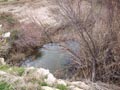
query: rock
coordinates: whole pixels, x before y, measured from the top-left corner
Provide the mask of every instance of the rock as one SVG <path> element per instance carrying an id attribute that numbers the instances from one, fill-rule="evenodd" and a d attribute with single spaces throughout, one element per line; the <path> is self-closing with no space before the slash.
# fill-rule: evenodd
<path id="1" fill-rule="evenodd" d="M 33 72 L 34 68 L 35 67 L 30 67 L 26 68 L 26 69 L 23 76 L 27 76 Z"/>
<path id="2" fill-rule="evenodd" d="M 0 58 L 0 65 L 5 65 L 6 63 L 4 60 L 4 58 Z"/>
<path id="3" fill-rule="evenodd" d="M 113 88 L 112 86 L 110 87 L 108 87 L 109 85 L 106 86 L 105 84 L 102 85 L 101 83 L 101 85 L 97 83 L 93 84 L 93 82 L 89 82 L 88 85 L 86 83 L 79 81 L 72 82 L 64 80 L 58 79 L 57 79 L 49 72 L 48 74 L 48 70 L 45 71 L 47 72 L 43 74 L 45 75 L 44 78 L 41 78 L 41 74 L 42 70 L 44 72 L 45 70 L 46 69 L 36 68 L 31 67 L 29 68 L 25 68 L 25 70 L 24 75 L 20 76 L 14 73 L 18 73 L 17 72 L 13 70 L 12 72 L 0 71 L 0 81 L 4 81 L 6 82 L 15 88 L 15 90 L 24 90 L 22 89 L 27 90 L 66 90 L 64 87 L 60 86 L 60 89 L 58 89 L 56 88 L 58 84 L 61 84 L 66 85 L 67 90 L 98 90 L 98 89 L 103 90 L 120 90 L 120 88 L 118 87 Z M 12 70 L 12 67 L 9 67 L 9 70 Z M 47 76 L 47 78 L 45 78 L 46 74 Z M 46 82 L 43 81 L 46 80 Z M 51 84 L 53 85 L 48 85 Z M 47 81 L 47 85 L 46 83 Z"/>
<path id="4" fill-rule="evenodd" d="M 7 73 L 3 71 L 0 71 L 0 75 L 7 75 Z"/>
<path id="5" fill-rule="evenodd" d="M 10 32 L 7 32 L 1 35 L 3 36 L 1 37 L 5 38 L 9 38 L 11 34 Z"/>
<path id="6" fill-rule="evenodd" d="M 24 18 L 18 21 L 21 23 L 25 22 L 29 20 L 29 18 Z"/>
<path id="7" fill-rule="evenodd" d="M 50 74 L 49 70 L 48 70 L 41 68 L 36 68 L 36 69 L 32 67 L 28 68 L 27 68 L 24 73 L 24 75 L 23 75 L 26 81 L 32 80 L 32 79 L 36 80 L 40 80 L 38 81 L 42 80 L 46 82 L 46 83 L 51 85 L 55 82 L 56 78 L 51 74 Z"/>
<path id="8" fill-rule="evenodd" d="M 77 87 L 73 86 L 69 86 L 68 89 L 71 90 L 84 90 Z"/>
<path id="9" fill-rule="evenodd" d="M 0 31 L 2 27 L 2 24 L 0 24 Z"/>
<path id="10" fill-rule="evenodd" d="M 37 90 L 38 85 L 37 84 L 29 83 L 28 82 L 26 90 L 32 90 L 34 87 L 34 90 Z"/>
<path id="11" fill-rule="evenodd" d="M 8 2 L 12 2 L 16 0 L 8 0 Z"/>
<path id="12" fill-rule="evenodd" d="M 45 78 L 45 82 L 50 85 L 54 85 L 52 84 L 56 83 L 56 79 L 51 73 L 49 74 L 48 75 L 46 80 Z"/>
<path id="13" fill-rule="evenodd" d="M 83 89 L 88 90 L 91 88 L 83 82 L 79 81 L 75 81 L 77 82 L 71 82 L 71 85 L 73 85 Z"/>
<path id="14" fill-rule="evenodd" d="M 58 89 L 46 86 L 42 86 L 41 89 L 44 90 L 60 90 Z"/>
<path id="15" fill-rule="evenodd" d="M 31 70 L 36 69 L 33 67 L 28 67 L 27 69 L 26 67 L 25 74 L 29 72 Z"/>
<path id="16" fill-rule="evenodd" d="M 49 70 L 41 68 L 36 71 L 40 74 L 40 75 L 45 77 L 46 76 L 50 73 Z"/>
<path id="17" fill-rule="evenodd" d="M 64 80 L 58 79 L 57 82 L 57 84 L 61 84 L 65 86 L 67 86 L 67 84 Z"/>

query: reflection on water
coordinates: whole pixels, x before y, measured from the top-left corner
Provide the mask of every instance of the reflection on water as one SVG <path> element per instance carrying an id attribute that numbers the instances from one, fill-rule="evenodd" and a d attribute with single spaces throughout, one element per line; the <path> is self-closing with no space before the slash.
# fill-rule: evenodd
<path id="1" fill-rule="evenodd" d="M 42 54 L 42 56 L 37 58 L 36 60 L 31 61 L 30 59 L 25 61 L 26 62 L 22 65 L 24 66 L 28 66 L 26 67 L 32 66 L 40 68 L 38 67 L 40 67 L 48 69 L 52 72 L 53 72 L 60 69 L 64 68 L 66 65 L 70 63 L 70 59 L 71 57 L 68 53 L 68 52 L 64 50 L 61 46 L 58 46 L 60 45 L 55 43 L 53 44 L 47 44 L 43 46 L 43 48 L 39 50 Z M 70 47 L 74 52 L 78 52 L 77 51 L 79 47 L 79 44 L 75 42 L 68 41 L 67 43 L 66 41 L 66 45 L 69 49 Z"/>

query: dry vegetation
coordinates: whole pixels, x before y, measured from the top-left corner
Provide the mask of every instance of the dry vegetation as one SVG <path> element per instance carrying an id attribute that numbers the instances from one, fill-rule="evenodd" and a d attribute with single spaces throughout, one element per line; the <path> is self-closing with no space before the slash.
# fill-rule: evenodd
<path id="1" fill-rule="evenodd" d="M 113 83 L 119 85 L 120 85 L 120 34 L 119 29 L 120 31 L 120 0 L 85 0 L 87 1 L 79 0 L 57 0 L 56 3 L 59 6 L 60 12 L 61 17 L 56 17 L 62 19 L 63 23 L 64 24 L 59 27 L 44 27 L 40 21 L 37 21 L 40 24 L 36 24 L 36 19 L 32 17 L 31 18 L 34 22 L 27 25 L 23 24 L 18 27 L 18 30 L 14 30 L 13 37 L 11 37 L 11 45 L 12 47 L 10 51 L 10 57 L 9 57 L 13 64 L 16 62 L 18 63 L 21 59 L 23 59 L 27 56 L 32 54 L 36 49 L 47 43 L 52 42 L 62 42 L 70 39 L 75 40 L 80 43 L 80 50 L 79 54 L 77 53 L 73 53 L 70 49 L 63 45 L 59 45 L 63 47 L 67 50 L 67 51 L 71 53 L 73 57 L 73 62 L 69 68 L 68 67 L 68 71 L 71 70 L 74 72 L 74 76 L 72 73 L 72 79 L 89 79 L 93 81 L 101 81 L 109 83 Z M 86 13 L 84 9 L 86 8 L 87 7 Z"/>
<path id="2" fill-rule="evenodd" d="M 74 0 L 76 1 L 70 0 L 60 0 L 55 2 L 60 6 L 61 14 L 61 15 L 67 19 L 64 20 L 68 20 L 69 23 L 67 24 L 71 25 L 74 31 L 74 34 L 80 37 L 75 37 L 74 39 L 78 41 L 80 44 L 80 51 L 79 55 L 76 54 L 70 51 L 72 50 L 68 49 L 65 48 L 68 48 L 64 46 L 66 51 L 67 50 L 74 55 L 74 63 L 75 63 L 72 68 L 74 67 L 77 69 L 75 75 L 76 79 L 85 78 L 90 79 L 93 81 L 103 81 L 109 83 L 114 83 L 120 85 L 120 69 L 119 64 L 120 66 L 119 49 L 120 49 L 119 44 L 119 39 L 120 19 L 120 1 L 118 0 L 89 0 L 87 3 L 88 10 L 87 13 L 83 13 L 83 12 L 81 8 L 85 9 L 84 8 L 82 5 L 82 0 Z"/>

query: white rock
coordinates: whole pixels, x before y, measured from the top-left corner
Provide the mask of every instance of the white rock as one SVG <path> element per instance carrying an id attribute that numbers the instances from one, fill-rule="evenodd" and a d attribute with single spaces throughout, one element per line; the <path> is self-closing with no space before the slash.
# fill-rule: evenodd
<path id="1" fill-rule="evenodd" d="M 73 86 L 69 86 L 69 88 L 68 86 L 69 90 L 84 90 L 77 87 Z"/>
<path id="2" fill-rule="evenodd" d="M 49 70 L 48 70 L 41 68 L 37 71 L 43 76 L 46 76 L 50 73 Z"/>
<path id="3" fill-rule="evenodd" d="M 49 73 L 46 80 L 45 78 L 45 82 L 50 85 L 52 85 L 56 82 L 56 78 L 50 73 L 50 75 Z"/>
<path id="4" fill-rule="evenodd" d="M 7 73 L 3 71 L 0 71 L 0 75 L 7 75 Z"/>
<path id="5" fill-rule="evenodd" d="M 73 86 L 72 86 L 67 87 L 71 90 L 84 90 L 77 87 Z"/>
<path id="6" fill-rule="evenodd" d="M 61 84 L 65 86 L 67 86 L 66 82 L 63 80 L 59 79 L 58 81 L 57 79 L 57 84 Z"/>
<path id="7" fill-rule="evenodd" d="M 36 69 L 33 67 L 28 67 L 25 71 L 23 76 L 27 77 L 28 76 L 33 77 L 37 79 L 45 79 L 45 76 L 46 78 L 49 74 L 50 73 L 49 70 L 48 70 L 41 68 L 36 68 Z M 31 76 L 31 74 L 32 74 L 32 75 Z"/>
<path id="8" fill-rule="evenodd" d="M 10 32 L 7 32 L 1 35 L 3 36 L 1 37 L 5 38 L 9 38 L 11 34 Z"/>
<path id="9" fill-rule="evenodd" d="M 75 81 L 77 82 L 71 82 L 71 84 L 80 88 L 84 89 L 89 90 L 90 88 L 88 85 L 83 82 L 79 81 Z"/>
<path id="10" fill-rule="evenodd" d="M 15 1 L 13 0 L 7 0 L 10 2 Z"/>
<path id="11" fill-rule="evenodd" d="M 24 18 L 18 21 L 21 23 L 29 20 L 29 18 Z"/>
<path id="12" fill-rule="evenodd" d="M 2 24 L 0 24 L 0 30 L 2 28 Z"/>
<path id="13" fill-rule="evenodd" d="M 4 60 L 4 58 L 0 58 L 0 63 L 1 65 L 5 65 L 6 63 Z"/>
<path id="14" fill-rule="evenodd" d="M 58 89 L 46 86 L 42 86 L 41 89 L 44 90 L 60 90 Z"/>
<path id="15" fill-rule="evenodd" d="M 27 67 L 26 70 L 27 71 L 35 69 L 34 67 Z"/>

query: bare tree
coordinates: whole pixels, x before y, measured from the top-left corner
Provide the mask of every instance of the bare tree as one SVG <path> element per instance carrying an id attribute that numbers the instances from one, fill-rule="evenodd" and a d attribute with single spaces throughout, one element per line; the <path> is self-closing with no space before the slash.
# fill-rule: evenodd
<path id="1" fill-rule="evenodd" d="M 117 35 L 116 30 L 117 32 L 119 27 L 119 22 L 118 17 L 119 19 L 117 12 L 119 11 L 119 7 L 118 3 L 120 3 L 119 0 L 118 1 L 116 0 L 115 1 L 111 0 L 104 0 L 106 1 L 98 0 L 90 0 L 86 1 L 88 2 L 90 6 L 87 14 L 85 15 L 87 16 L 82 16 L 82 8 L 81 10 L 82 4 L 81 6 L 82 0 L 56 0 L 56 4 L 59 6 L 61 13 L 61 14 L 65 19 L 63 20 L 67 20 L 69 25 L 74 29 L 74 34 L 76 34 L 76 36 L 79 36 L 79 40 L 77 37 L 78 42 L 80 42 L 83 48 L 81 51 L 81 52 L 83 51 L 85 56 L 82 59 L 80 54 L 79 56 L 78 56 L 73 53 L 68 49 L 65 49 L 72 53 L 72 55 L 74 55 L 79 63 L 81 69 L 83 69 L 87 67 L 87 69 L 92 69 L 90 70 L 91 74 L 91 80 L 94 81 L 101 77 L 104 78 L 108 76 L 108 72 L 110 76 L 111 75 L 111 71 L 108 65 L 107 64 L 112 60 L 111 62 L 115 62 L 114 61 L 114 56 L 112 52 L 115 45 L 115 39 L 117 44 Z M 100 41 L 96 40 L 96 37 L 93 36 L 95 26 L 98 21 L 100 21 L 100 20 L 106 24 L 106 33 L 104 33 L 101 29 L 101 33 L 97 33 L 98 37 L 100 34 L 102 38 L 101 37 Z M 107 17 L 105 21 L 101 17 L 102 10 L 104 9 L 107 8 Z M 97 12 L 96 14 L 95 11 L 95 10 L 98 4 L 99 4 L 99 8 Z M 88 62 L 86 64 L 82 63 L 84 62 Z M 102 73 L 104 73 L 103 75 L 102 77 Z M 111 65 L 113 63 L 109 64 Z M 116 23 L 114 22 L 117 22 L 117 24 Z M 78 60 L 79 58 L 79 62 Z M 106 69 L 107 68 L 109 69 Z"/>
<path id="2" fill-rule="evenodd" d="M 92 81 L 95 81 L 96 70 L 97 52 L 97 48 L 94 41 L 93 40 L 92 36 L 90 34 L 88 29 L 91 28 L 91 31 L 94 26 L 95 22 L 94 18 L 92 18 L 93 20 L 90 24 L 90 18 L 92 17 L 93 7 L 91 7 L 88 15 L 85 20 L 83 20 L 80 18 L 81 14 L 81 9 L 80 11 L 81 4 L 81 0 L 77 0 L 75 3 L 73 0 L 60 0 L 58 1 L 57 2 L 57 3 L 60 7 L 62 14 L 69 22 L 69 24 L 71 24 L 75 31 L 79 35 L 80 39 L 81 37 L 84 43 L 85 48 L 86 47 L 89 52 L 91 56 L 92 72 Z M 88 25 L 89 27 L 89 28 L 85 26 Z M 92 4 L 92 1 L 89 3 Z"/>
<path id="3" fill-rule="evenodd" d="M 59 37 L 58 33 L 62 37 L 64 37 L 61 32 L 66 33 L 65 29 L 66 30 L 68 31 L 66 32 L 73 33 L 69 35 L 63 39 L 67 40 L 67 38 L 71 38 L 79 42 L 80 44 L 80 53 L 79 55 L 73 52 L 71 49 L 64 45 L 59 45 L 62 47 L 72 55 L 74 60 L 73 60 L 75 64 L 71 64 L 74 65 L 78 64 L 78 69 L 76 75 L 80 73 L 80 74 L 84 74 L 81 76 L 85 78 L 89 78 L 93 81 L 99 80 L 109 82 L 111 81 L 109 80 L 115 76 L 118 80 L 119 76 L 113 73 L 115 72 L 119 73 L 119 69 L 118 67 L 120 62 L 119 61 L 119 57 L 116 61 L 115 57 L 116 57 L 114 53 L 118 52 L 115 48 L 119 49 L 118 44 L 119 46 L 118 39 L 118 35 L 120 26 L 119 22 L 119 8 L 119 0 L 93 0 L 85 0 L 87 1 L 82 0 L 56 0 L 56 4 L 58 5 L 60 11 L 61 17 L 56 17 L 62 19 L 63 23 L 63 25 L 58 28 L 53 27 L 53 28 L 46 26 L 42 25 L 41 20 L 40 22 L 39 18 L 33 17 L 29 17 L 41 27 L 43 27 L 42 32 L 44 32 L 45 33 L 41 35 L 45 35 L 47 40 L 47 43 L 52 42 L 56 42 L 56 40 L 55 40 L 57 36 Z M 61 38 L 58 38 L 57 40 L 59 43 Z M 85 10 L 87 12 L 84 14 Z M 83 4 L 82 6 L 83 2 L 84 1 L 84 6 Z"/>

